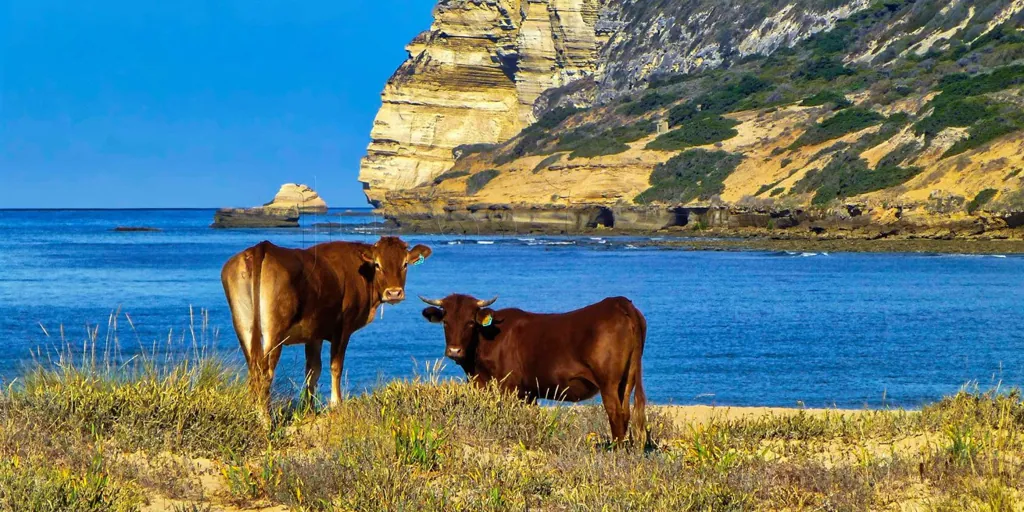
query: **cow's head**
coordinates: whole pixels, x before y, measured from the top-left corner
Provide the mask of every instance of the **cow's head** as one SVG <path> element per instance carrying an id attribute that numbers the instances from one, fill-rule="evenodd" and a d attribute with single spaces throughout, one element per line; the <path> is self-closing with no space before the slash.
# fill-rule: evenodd
<path id="1" fill-rule="evenodd" d="M 405 299 L 405 286 L 408 267 L 422 262 L 432 254 L 431 249 L 424 245 L 417 245 L 410 250 L 405 242 L 397 237 L 383 237 L 374 244 L 361 250 L 360 256 L 364 263 L 373 269 L 373 285 L 381 301 L 390 304 L 396 304 Z"/>
<path id="2" fill-rule="evenodd" d="M 472 356 L 479 338 L 480 329 L 490 328 L 495 322 L 495 312 L 488 307 L 498 299 L 479 300 L 471 296 L 458 294 L 454 294 L 442 299 L 437 300 L 420 297 L 421 300 L 430 305 L 421 312 L 427 320 L 433 323 L 442 323 L 444 328 L 446 343 L 446 356 L 459 363 Z"/>

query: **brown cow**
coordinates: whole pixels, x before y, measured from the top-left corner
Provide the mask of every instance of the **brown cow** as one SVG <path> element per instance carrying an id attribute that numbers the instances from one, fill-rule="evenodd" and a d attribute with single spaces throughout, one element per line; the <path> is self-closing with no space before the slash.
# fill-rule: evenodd
<path id="1" fill-rule="evenodd" d="M 302 249 L 283 248 L 264 241 L 237 254 L 228 260 L 222 271 L 222 282 L 232 314 L 234 327 L 249 368 L 250 386 L 267 413 L 270 388 L 283 345 L 306 344 L 306 394 L 314 396 L 321 371 L 321 351 L 323 339 L 331 342 L 331 406 L 340 402 L 340 382 L 346 348 L 352 333 L 372 322 L 376 308 L 383 303 L 396 304 L 405 298 L 404 288 L 408 266 L 421 262 L 431 254 L 431 249 L 421 244 L 408 251 L 408 245 L 398 237 L 383 237 L 373 245 L 345 242 L 329 242 Z"/>
<path id="2" fill-rule="evenodd" d="M 478 385 L 497 378 L 504 389 L 515 391 L 520 397 L 529 401 L 544 398 L 575 402 L 588 399 L 599 393 L 608 415 L 613 439 L 620 442 L 626 438 L 630 416 L 629 399 L 635 387 L 635 428 L 646 438 L 645 413 L 646 397 L 643 389 L 641 361 L 646 335 L 646 320 L 632 302 L 623 297 L 609 298 L 575 311 L 559 314 L 536 314 L 517 309 L 492 310 L 488 307 L 498 298 L 486 301 L 466 295 L 454 294 L 438 301 L 419 297 L 430 306 L 421 313 L 430 322 L 443 324 L 446 341 L 446 355 L 462 367 L 470 379 Z"/>

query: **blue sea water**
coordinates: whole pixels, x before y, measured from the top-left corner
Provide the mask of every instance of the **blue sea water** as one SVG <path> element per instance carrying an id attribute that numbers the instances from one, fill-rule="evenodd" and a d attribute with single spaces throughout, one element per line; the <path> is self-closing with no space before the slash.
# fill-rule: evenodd
<path id="1" fill-rule="evenodd" d="M 658 403 L 785 406 L 916 407 L 957 391 L 964 383 L 975 382 L 982 387 L 1024 385 L 1024 258 L 1013 256 L 711 252 L 639 248 L 631 238 L 508 236 L 409 236 L 407 241 L 431 245 L 435 255 L 410 271 L 406 292 L 435 297 L 458 291 L 484 297 L 501 295 L 497 305 L 546 312 L 570 310 L 616 294 L 630 297 L 648 319 L 649 332 L 643 365 L 648 398 Z M 213 210 L 139 210 L 133 211 L 0 211 L 0 331 L 5 347 L 0 353 L 0 382 L 15 379 L 36 350 L 45 355 L 64 343 L 79 347 L 93 328 L 105 340 L 112 311 L 117 313 L 119 347 L 126 356 L 152 345 L 186 351 L 191 345 L 190 314 L 208 310 L 207 342 L 219 356 L 241 360 L 219 278 L 220 266 L 233 254 L 265 238 L 284 246 L 303 247 L 330 239 L 373 241 L 380 235 L 364 225 L 373 217 L 304 217 L 304 228 L 279 230 L 216 230 L 209 228 Z M 386 309 L 383 316 L 352 337 L 345 364 L 347 389 L 357 393 L 388 379 L 408 377 L 443 355 L 442 328 L 426 323 L 419 314 L 423 305 L 414 299 Z M 277 386 L 287 392 L 301 380 L 304 354 L 301 347 L 286 347 L 279 368 Z M 160 232 L 113 232 L 114 226 L 152 226 Z M 348 227 L 329 232 L 312 226 L 317 222 L 342 222 Z M 443 373 L 457 377 L 461 370 L 449 363 Z"/>

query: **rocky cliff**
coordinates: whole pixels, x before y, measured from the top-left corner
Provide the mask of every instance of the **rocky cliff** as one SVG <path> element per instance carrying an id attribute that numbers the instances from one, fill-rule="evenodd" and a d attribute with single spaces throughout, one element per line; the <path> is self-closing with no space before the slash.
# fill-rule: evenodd
<path id="1" fill-rule="evenodd" d="M 435 11 L 435 24 L 408 44 L 409 58 L 388 82 L 382 96 L 383 105 L 374 122 L 368 153 L 362 163 L 360 175 L 370 202 L 380 203 L 386 191 L 408 189 L 424 183 L 451 168 L 454 161 L 453 150 L 459 146 L 505 142 L 534 121 L 533 106 L 540 93 L 593 74 L 602 36 L 595 30 L 599 0 L 454 0 L 440 2 Z"/>
<path id="2" fill-rule="evenodd" d="M 1024 0 L 748 1 L 592 0 L 442 1 L 436 9 L 434 26 L 409 45 L 410 58 L 387 84 L 360 177 L 372 202 L 400 215 L 433 215 L 480 211 L 480 205 L 505 205 L 492 212 L 600 206 L 619 210 L 717 208 L 769 213 L 814 210 L 820 215 L 864 215 L 875 223 L 915 220 L 921 223 L 979 221 L 988 211 L 1003 220 L 1024 209 L 1021 174 L 1024 169 Z"/>

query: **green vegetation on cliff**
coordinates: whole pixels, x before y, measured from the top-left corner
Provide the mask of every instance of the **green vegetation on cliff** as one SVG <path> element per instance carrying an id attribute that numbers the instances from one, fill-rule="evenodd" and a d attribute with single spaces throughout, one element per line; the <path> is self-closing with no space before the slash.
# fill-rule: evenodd
<path id="1" fill-rule="evenodd" d="M 650 177 L 651 188 L 641 194 L 634 201 L 638 203 L 648 203 L 654 201 L 683 204 L 690 202 L 696 199 L 707 200 L 724 191 L 724 180 L 732 173 L 742 160 L 742 156 L 721 151 L 709 151 L 701 149 L 695 149 L 681 153 L 664 163 L 657 165 Z"/>
<path id="2" fill-rule="evenodd" d="M 847 134 L 856 132 L 878 124 L 885 120 L 884 116 L 876 112 L 861 108 L 850 108 L 841 111 L 833 116 L 812 126 L 791 145 L 789 149 L 796 149 L 804 146 L 818 144 L 841 137 Z"/>
<path id="3" fill-rule="evenodd" d="M 904 183 L 921 172 L 919 167 L 904 168 L 893 165 L 881 166 L 873 170 L 869 168 L 866 161 L 855 154 L 844 152 L 837 155 L 820 171 L 811 171 L 793 186 L 793 191 L 799 193 L 815 191 L 812 201 L 813 205 L 825 205 L 835 199 L 842 199 L 878 190 L 889 188 Z"/>
<path id="4" fill-rule="evenodd" d="M 968 213 L 973 213 L 990 202 L 998 193 L 998 190 L 994 189 L 985 189 L 978 192 L 978 193 L 966 206 Z"/>
<path id="5" fill-rule="evenodd" d="M 466 193 L 469 195 L 474 195 L 482 189 L 492 180 L 500 174 L 500 171 L 493 169 L 489 169 L 473 175 L 468 178 L 466 184 Z"/>
<path id="6" fill-rule="evenodd" d="M 653 141 L 647 144 L 646 149 L 667 151 L 683 149 L 690 147 L 705 145 L 730 139 L 738 134 L 734 127 L 740 123 L 720 116 L 704 116 L 685 122 L 682 127 L 663 134 Z"/>
<path id="7" fill-rule="evenodd" d="M 703 27 L 678 27 L 664 30 L 652 21 L 660 16 L 706 13 L 712 4 L 703 0 L 689 3 L 661 2 L 623 6 L 627 30 L 637 30 L 633 38 L 619 38 L 607 57 L 607 75 L 551 96 L 553 109 L 494 154 L 494 164 L 502 165 L 524 156 L 568 152 L 568 160 L 621 154 L 630 149 L 675 153 L 713 144 L 723 148 L 744 128 L 734 119 L 741 119 L 759 135 L 736 142 L 758 151 L 763 145 L 767 170 L 795 165 L 808 175 L 796 187 L 781 187 L 775 174 L 753 187 L 762 199 L 792 194 L 809 194 L 816 206 L 840 198 L 897 187 L 921 172 L 953 172 L 941 160 L 970 152 L 1024 130 L 1024 11 L 1005 0 L 952 4 L 931 0 L 879 0 L 835 22 L 835 26 L 764 54 L 743 55 L 738 44 L 755 26 L 763 30 L 785 30 L 763 22 L 776 10 L 763 2 L 746 5 L 742 13 L 711 12 L 710 17 L 733 16 L 739 25 L 724 24 L 715 32 L 713 66 L 700 66 L 691 54 L 674 54 L 681 43 L 690 51 L 699 44 L 710 45 L 708 37 L 683 44 L 687 34 L 704 33 Z M 660 189 L 687 192 L 659 194 L 653 170 L 651 189 L 636 197 L 639 202 L 692 200 L 720 188 L 715 182 L 682 184 L 682 176 Z M 872 169 L 868 167 L 883 143 L 907 137 Z M 635 142 L 651 135 L 659 122 L 667 122 L 669 130 L 640 148 Z M 972 154 L 958 160 L 958 169 L 971 165 Z M 801 148 L 820 145 L 810 160 Z M 851 2 L 832 2 L 826 8 L 851 7 Z M 787 141 L 771 149 L 771 136 Z M 809 3 L 797 9 L 823 8 Z"/>

